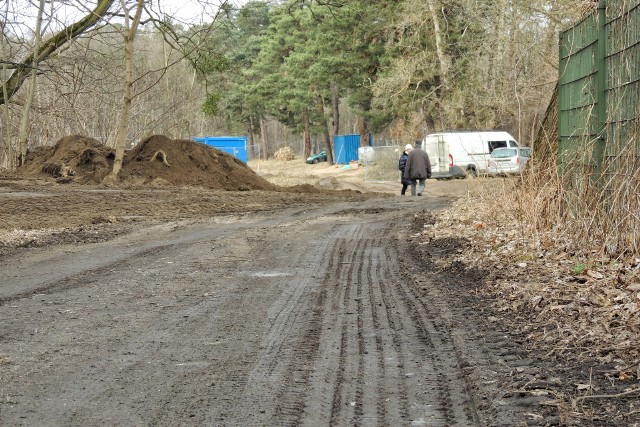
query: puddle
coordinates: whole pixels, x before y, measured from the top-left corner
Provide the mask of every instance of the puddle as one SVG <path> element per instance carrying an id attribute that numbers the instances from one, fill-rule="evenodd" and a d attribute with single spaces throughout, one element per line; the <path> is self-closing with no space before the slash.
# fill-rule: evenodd
<path id="1" fill-rule="evenodd" d="M 245 274 L 251 277 L 281 277 L 290 276 L 290 273 L 274 271 L 263 271 L 259 272 L 246 272 Z"/>

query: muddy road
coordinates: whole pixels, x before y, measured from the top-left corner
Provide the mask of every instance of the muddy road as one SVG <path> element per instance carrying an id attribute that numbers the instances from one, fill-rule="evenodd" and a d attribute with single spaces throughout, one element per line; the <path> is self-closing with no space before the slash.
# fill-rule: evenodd
<path id="1" fill-rule="evenodd" d="M 408 240 L 419 226 L 413 219 L 428 209 L 443 208 L 447 200 L 398 197 L 221 217 L 205 220 L 158 224 L 101 242 L 18 249 L 0 258 L 2 273 L 0 291 L 0 425 L 397 425 L 432 426 L 515 424 L 515 412 L 497 413 L 494 405 L 482 405 L 481 384 L 495 385 L 497 372 L 490 370 L 474 380 L 468 365 L 492 366 L 469 331 L 479 332 L 471 318 L 446 302 L 458 298 L 434 287 Z"/>

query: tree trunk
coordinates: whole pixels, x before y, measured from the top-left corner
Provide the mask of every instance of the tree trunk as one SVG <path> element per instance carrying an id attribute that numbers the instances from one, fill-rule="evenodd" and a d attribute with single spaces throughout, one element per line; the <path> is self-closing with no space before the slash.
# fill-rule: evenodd
<path id="1" fill-rule="evenodd" d="M 333 112 L 332 121 L 332 129 L 334 137 L 339 134 L 340 113 L 339 112 L 339 95 L 337 83 L 333 82 L 331 86 L 332 106 L 332 114 Z"/>
<path id="2" fill-rule="evenodd" d="M 124 12 L 125 30 L 124 38 L 125 42 L 125 72 L 123 102 L 116 138 L 116 152 L 112 172 L 104 178 L 106 182 L 116 182 L 117 178 L 122 166 L 127 137 L 132 100 L 133 70 L 134 41 L 144 4 L 144 0 L 137 0 L 135 16 L 130 24 L 129 19 L 129 11 L 124 0 L 120 0 Z"/>
<path id="3" fill-rule="evenodd" d="M 14 164 L 15 158 L 12 143 L 10 121 L 10 114 L 8 104 L 8 94 L 6 84 L 6 78 L 8 74 L 6 62 L 2 62 L 2 96 L 4 97 L 3 102 L 3 113 L 5 136 L 4 140 L 6 145 L 5 148 L 6 157 L 5 162 L 6 166 L 9 170 L 13 170 L 15 163 Z M 2 46 L 2 58 L 9 58 L 6 50 L 5 37 L 0 38 L 0 43 Z M 2 166 L 2 160 L 0 157 L 0 166 Z"/>
<path id="4" fill-rule="evenodd" d="M 554 164 L 558 156 L 558 93 L 559 87 L 557 82 L 544 117 L 538 130 L 537 135 L 532 145 L 532 157 L 538 165 L 544 162 L 550 164 Z"/>
<path id="5" fill-rule="evenodd" d="M 40 48 L 41 36 L 41 30 L 42 18 L 44 7 L 44 0 L 40 0 L 36 22 L 36 27 L 34 33 L 34 47 L 33 51 L 34 61 L 30 73 L 30 79 L 27 97 L 26 97 L 21 118 L 18 138 L 19 142 L 20 156 L 20 165 L 24 165 L 26 161 L 26 157 L 27 153 L 29 136 L 29 113 L 35 96 L 37 71 L 39 63 L 38 58 L 38 53 Z"/>
<path id="6" fill-rule="evenodd" d="M 248 138 L 248 142 L 251 148 L 251 152 L 253 157 L 257 157 L 255 155 L 255 136 L 253 130 L 253 120 L 252 116 L 249 116 L 246 124 L 247 126 L 246 130 L 247 132 Z"/>
<path id="7" fill-rule="evenodd" d="M 357 123 L 358 131 L 360 135 L 360 146 L 363 147 L 369 146 L 370 136 L 370 132 L 369 132 L 367 120 L 362 116 L 357 116 Z"/>
<path id="8" fill-rule="evenodd" d="M 263 116 L 262 118 L 261 116 L 260 121 L 261 144 L 262 157 L 264 160 L 268 160 L 269 156 L 268 147 L 268 137 L 267 132 L 268 130 L 266 120 Z"/>
<path id="9" fill-rule="evenodd" d="M 318 102 L 320 116 L 322 119 L 322 128 L 325 145 L 325 149 L 327 154 L 327 161 L 329 165 L 334 164 L 333 152 L 333 148 L 328 121 L 326 117 L 325 112 L 324 98 L 321 95 L 319 98 L 319 104 Z"/>
<path id="10" fill-rule="evenodd" d="M 302 117 L 304 137 L 304 159 L 310 157 L 311 153 L 310 129 L 308 109 L 305 108 L 302 113 Z"/>
<path id="11" fill-rule="evenodd" d="M 331 164 L 333 164 L 335 160 L 333 156 L 333 140 L 339 133 L 340 116 L 339 109 L 339 94 L 338 87 L 336 82 L 332 82 L 331 86 L 332 108 L 332 124 L 331 147 Z"/>
<path id="12" fill-rule="evenodd" d="M 441 77 L 441 87 L 446 90 L 448 86 L 448 77 L 449 61 L 444 50 L 445 49 L 437 11 L 434 2 L 437 0 L 429 0 L 427 1 L 434 28 L 434 34 L 436 49 L 436 53 L 438 58 Z"/>
<path id="13" fill-rule="evenodd" d="M 13 148 L 11 140 L 11 132 L 9 124 L 10 122 L 10 118 L 8 106 L 6 101 L 3 107 L 4 127 L 6 132 L 5 135 L 5 140 L 6 166 L 9 170 L 13 170 L 14 166 L 14 157 Z M 2 165 L 2 160 L 0 157 L 0 168 Z M 2 67 L 6 70 L 5 66 Z"/>

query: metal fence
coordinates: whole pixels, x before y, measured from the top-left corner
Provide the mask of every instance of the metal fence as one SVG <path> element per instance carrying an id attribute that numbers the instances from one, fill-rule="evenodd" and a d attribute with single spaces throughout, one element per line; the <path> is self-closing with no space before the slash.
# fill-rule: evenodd
<path id="1" fill-rule="evenodd" d="M 399 158 L 402 153 L 402 146 L 398 145 L 392 145 L 390 146 L 365 147 L 368 149 L 359 156 L 358 163 L 365 167 L 364 178 L 365 182 L 378 182 L 382 183 L 391 182 L 400 182 L 400 172 L 398 169 L 398 162 Z"/>
<path id="2" fill-rule="evenodd" d="M 559 118 L 559 165 L 563 170 L 570 164 L 581 167 L 584 173 L 597 172 L 614 173 L 631 159 L 638 162 L 638 145 L 640 106 L 640 0 L 611 0 L 600 2 L 597 11 L 560 35 L 560 75 L 558 92 Z"/>
<path id="3" fill-rule="evenodd" d="M 640 254 L 640 140 L 640 0 L 602 0 L 596 11 L 560 35 L 560 76 L 558 90 L 558 163 L 562 186 L 562 206 L 574 229 L 580 228 L 590 242 L 600 241 L 610 253 L 628 251 Z"/>

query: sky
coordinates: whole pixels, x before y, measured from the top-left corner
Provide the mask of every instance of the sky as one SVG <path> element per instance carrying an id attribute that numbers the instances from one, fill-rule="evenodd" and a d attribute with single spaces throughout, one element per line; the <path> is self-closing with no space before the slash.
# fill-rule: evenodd
<path id="1" fill-rule="evenodd" d="M 209 17 L 215 15 L 222 0 L 163 0 L 155 1 L 159 9 L 178 20 L 189 23 L 194 22 L 211 21 Z M 240 1 L 234 0 L 230 2 L 239 6 L 247 2 L 245 0 Z"/>
<path id="2" fill-rule="evenodd" d="M 219 6 L 223 0 L 146 0 L 155 12 L 165 14 L 184 24 L 192 24 L 211 21 L 211 17 L 216 15 Z M 0 19 L 4 20 L 7 16 L 13 31 L 27 37 L 29 32 L 33 30 L 39 2 L 38 0 L 10 0 L 0 2 Z M 43 30 L 55 31 L 76 21 L 89 10 L 95 7 L 96 1 L 72 0 L 47 0 L 45 8 L 45 15 L 55 14 L 56 20 L 48 20 L 50 27 Z M 248 1 L 247 0 L 228 0 L 239 7 Z"/>

